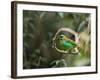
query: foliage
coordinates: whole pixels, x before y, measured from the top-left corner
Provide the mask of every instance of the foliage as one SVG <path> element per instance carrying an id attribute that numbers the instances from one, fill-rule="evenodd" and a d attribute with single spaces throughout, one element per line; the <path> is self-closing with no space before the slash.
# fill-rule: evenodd
<path id="1" fill-rule="evenodd" d="M 60 67 L 66 67 L 85 66 L 89 66 L 91 65 L 90 56 L 91 56 L 90 51 L 90 27 L 89 22 L 90 14 L 86 13 L 75 13 L 55 12 L 37 11 L 33 11 L 23 10 L 23 67 L 24 69 L 39 68 L 43 68 Z M 50 46 L 52 46 L 52 39 L 55 34 L 59 28 L 64 27 L 65 27 L 70 28 L 79 33 L 80 39 L 80 49 L 79 47 L 80 54 L 75 55 L 73 54 L 62 54 L 58 52 Z"/>

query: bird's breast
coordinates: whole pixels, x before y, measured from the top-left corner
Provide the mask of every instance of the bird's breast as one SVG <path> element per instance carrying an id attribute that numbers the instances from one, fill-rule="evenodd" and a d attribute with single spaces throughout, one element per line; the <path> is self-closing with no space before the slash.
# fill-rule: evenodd
<path id="1" fill-rule="evenodd" d="M 74 46 L 68 41 L 64 41 L 62 46 L 64 46 L 66 48 L 72 48 Z"/>

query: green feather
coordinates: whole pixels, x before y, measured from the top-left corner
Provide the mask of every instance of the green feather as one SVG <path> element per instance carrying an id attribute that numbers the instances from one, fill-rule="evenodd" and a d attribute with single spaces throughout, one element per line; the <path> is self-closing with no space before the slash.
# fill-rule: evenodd
<path id="1" fill-rule="evenodd" d="M 63 44 L 66 48 L 72 48 L 73 47 L 73 43 L 72 45 L 69 41 L 64 41 Z"/>
<path id="2" fill-rule="evenodd" d="M 62 50 L 66 50 L 71 49 L 77 46 L 77 45 L 74 41 L 70 40 L 69 41 L 65 35 L 63 38 L 62 36 L 61 40 L 60 38 L 57 44 L 57 47 Z M 66 38 L 67 39 L 64 38 L 65 36 Z"/>

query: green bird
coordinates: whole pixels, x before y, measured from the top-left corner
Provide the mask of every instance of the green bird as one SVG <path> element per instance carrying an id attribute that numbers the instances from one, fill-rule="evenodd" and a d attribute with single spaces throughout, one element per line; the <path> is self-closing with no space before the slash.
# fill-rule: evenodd
<path id="1" fill-rule="evenodd" d="M 76 47 L 78 45 L 75 43 L 76 42 L 70 39 L 66 37 L 68 36 L 63 35 L 59 35 L 61 36 L 58 36 L 58 40 L 56 46 L 61 50 L 66 50 L 64 51 L 69 50 L 70 50 Z"/>

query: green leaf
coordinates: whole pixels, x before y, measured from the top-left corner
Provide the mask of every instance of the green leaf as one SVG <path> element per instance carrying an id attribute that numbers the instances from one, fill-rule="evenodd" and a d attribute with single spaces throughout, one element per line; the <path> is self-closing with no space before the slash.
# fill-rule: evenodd
<path id="1" fill-rule="evenodd" d="M 62 18 L 64 18 L 64 13 L 63 12 L 59 12 L 58 15 Z"/>
<path id="2" fill-rule="evenodd" d="M 54 67 L 67 67 L 67 64 L 65 60 L 63 59 L 59 60 L 58 60 L 51 62 L 53 68 Z"/>

